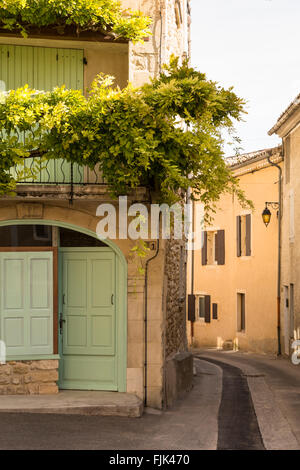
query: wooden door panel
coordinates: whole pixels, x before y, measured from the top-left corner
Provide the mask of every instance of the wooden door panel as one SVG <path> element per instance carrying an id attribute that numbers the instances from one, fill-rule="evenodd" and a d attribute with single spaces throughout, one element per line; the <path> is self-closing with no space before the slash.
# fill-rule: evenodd
<path id="1" fill-rule="evenodd" d="M 0 252 L 0 270 L 1 274 L 0 293 L 0 311 L 1 339 L 6 342 L 7 355 L 31 355 L 52 354 L 53 349 L 53 252 L 20 252 Z"/>
<path id="2" fill-rule="evenodd" d="M 62 306 L 64 322 L 62 336 L 63 366 L 62 364 L 61 384 L 62 388 L 71 388 L 115 390 L 116 386 L 115 382 L 117 375 L 116 340 L 115 284 L 115 256 L 113 252 L 99 249 L 81 252 L 77 250 L 61 249 L 62 255 L 63 278 L 62 295 L 64 302 Z"/>

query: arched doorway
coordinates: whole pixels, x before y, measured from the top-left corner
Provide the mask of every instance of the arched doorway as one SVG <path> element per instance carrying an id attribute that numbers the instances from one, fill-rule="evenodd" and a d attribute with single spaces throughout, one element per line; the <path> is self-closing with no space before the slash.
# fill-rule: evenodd
<path id="1" fill-rule="evenodd" d="M 25 360 L 33 357 L 37 359 L 59 354 L 59 384 L 61 388 L 66 389 L 126 391 L 127 309 L 127 268 L 125 258 L 118 248 L 110 241 L 103 243 L 93 231 L 65 223 L 45 220 L 13 220 L 0 223 L 0 263 L 2 286 L 0 310 L 1 334 L 7 343 L 8 357 Z M 11 304 L 4 304 L 5 297 Z"/>

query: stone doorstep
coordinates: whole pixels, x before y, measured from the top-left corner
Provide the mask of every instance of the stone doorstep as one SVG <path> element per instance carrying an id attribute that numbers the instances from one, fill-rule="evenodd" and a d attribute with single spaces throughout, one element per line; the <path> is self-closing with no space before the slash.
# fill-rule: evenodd
<path id="1" fill-rule="evenodd" d="M 82 415 L 91 416 L 107 416 L 128 417 L 137 418 L 142 416 L 143 412 L 143 403 L 141 399 L 134 395 L 126 393 L 89 391 L 71 391 L 64 390 L 55 395 L 6 395 L 0 396 L 0 413 L 28 413 Z"/>

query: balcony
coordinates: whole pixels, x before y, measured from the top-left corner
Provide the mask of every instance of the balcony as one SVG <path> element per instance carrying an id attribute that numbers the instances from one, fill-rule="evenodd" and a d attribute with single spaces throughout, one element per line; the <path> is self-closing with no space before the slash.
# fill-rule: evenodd
<path id="1" fill-rule="evenodd" d="M 18 172 L 27 169 L 31 171 L 33 175 L 25 179 L 18 182 L 16 193 L 16 198 L 55 198 L 72 200 L 76 198 L 94 198 L 107 193 L 107 186 L 98 166 L 93 169 L 68 162 L 62 159 L 58 159 L 44 160 L 42 157 L 26 158 L 23 164 L 9 170 L 12 176 L 17 177 Z"/>

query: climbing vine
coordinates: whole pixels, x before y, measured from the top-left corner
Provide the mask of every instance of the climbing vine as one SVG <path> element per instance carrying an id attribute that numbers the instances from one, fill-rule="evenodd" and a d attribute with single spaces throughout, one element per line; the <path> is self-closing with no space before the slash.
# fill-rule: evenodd
<path id="1" fill-rule="evenodd" d="M 46 159 L 59 158 L 93 168 L 98 164 L 113 196 L 124 195 L 138 187 L 144 186 L 161 201 L 172 203 L 180 199 L 181 194 L 191 188 L 195 198 L 202 200 L 207 210 L 211 208 L 225 190 L 235 192 L 242 203 L 248 203 L 224 160 L 222 133 L 224 129 L 232 129 L 234 121 L 241 119 L 244 103 L 231 89 L 227 90 L 207 79 L 205 75 L 192 68 L 185 61 L 181 66 L 176 58 L 172 58 L 171 62 L 155 80 L 139 88 L 128 87 L 122 90 L 113 87 L 113 78 L 101 74 L 96 78 L 87 97 L 80 91 L 57 88 L 50 92 L 39 92 L 26 87 L 2 95 L 0 106 L 0 130 L 2 137 L 0 143 L 0 187 L 3 193 L 15 184 L 15 179 L 7 173 L 9 168 L 19 163 L 25 158 L 40 155 Z M 26 137 L 20 140 L 20 134 Z"/>
<path id="2" fill-rule="evenodd" d="M 128 10 L 123 11 L 120 0 L 10 0 L 0 0 L 0 27 L 9 30 L 19 30 L 23 36 L 27 36 L 33 28 L 38 28 L 41 30 L 47 27 L 52 27 L 58 34 L 64 34 L 65 29 L 69 27 L 74 27 L 77 34 L 81 32 L 88 31 L 96 32 L 115 39 L 120 38 L 136 41 L 140 41 L 150 34 L 149 27 L 151 20 L 140 12 Z"/>

